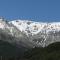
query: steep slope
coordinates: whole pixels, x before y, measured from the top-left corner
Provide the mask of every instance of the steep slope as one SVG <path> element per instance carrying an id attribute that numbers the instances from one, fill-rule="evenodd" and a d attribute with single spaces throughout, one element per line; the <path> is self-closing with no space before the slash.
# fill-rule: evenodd
<path id="1" fill-rule="evenodd" d="M 14 42 L 17 44 L 17 46 L 20 46 L 21 45 L 25 47 L 33 47 L 35 45 L 28 39 L 28 37 L 26 36 L 26 34 L 17 29 L 16 27 L 8 22 L 2 19 L 0 20 L 1 27 L 0 27 L 0 39 L 3 39 L 4 40 L 6 38 L 7 41 L 9 42 L 9 40 L 10 40 L 11 43 Z M 8 39 L 10 39 L 8 40 Z"/>
<path id="2" fill-rule="evenodd" d="M 29 39 L 30 40 L 34 43 L 32 44 L 35 44 L 35 46 L 43 46 L 44 47 L 50 44 L 51 43 L 58 41 L 60 41 L 59 38 L 60 40 L 60 22 L 54 22 L 48 23 L 44 22 L 46 23 L 41 22 L 37 22 L 25 20 L 13 20 L 15 21 L 10 21 L 10 23 L 12 23 L 17 29 L 26 34 Z M 48 41 L 48 39 L 49 39 L 49 40 Z"/>
<path id="3" fill-rule="evenodd" d="M 24 52 L 32 47 L 30 44 L 30 42 L 28 42 L 28 44 L 22 41 L 21 42 L 21 37 L 20 39 L 13 36 L 5 32 L 5 30 L 1 30 L 0 28 L 0 56 L 21 56 L 19 57 L 23 56 Z"/>
<path id="4" fill-rule="evenodd" d="M 6 33 L 14 37 L 15 37 L 16 41 L 16 42 L 18 45 L 19 47 L 20 44 L 26 47 L 26 46 L 29 47 L 34 47 L 32 48 L 37 47 L 44 47 L 50 44 L 51 43 L 55 42 L 60 41 L 60 22 L 54 22 L 48 23 L 44 22 L 46 23 L 42 22 L 37 22 L 25 20 L 18 20 L 8 21 L 4 19 L 0 19 L 0 28 L 1 32 L 2 30 Z M 17 39 L 16 40 L 16 38 L 17 38 Z"/>

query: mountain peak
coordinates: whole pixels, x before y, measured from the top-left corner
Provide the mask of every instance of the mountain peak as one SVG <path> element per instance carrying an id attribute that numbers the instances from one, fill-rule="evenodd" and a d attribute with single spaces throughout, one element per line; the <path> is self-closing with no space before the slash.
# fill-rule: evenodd
<path id="1" fill-rule="evenodd" d="M 43 22 L 37 22 L 26 20 L 16 20 L 9 22 L 11 23 L 18 28 L 22 33 L 23 30 L 26 34 L 30 34 L 31 33 L 33 35 L 43 31 L 44 30 L 49 31 L 53 31 L 58 30 L 56 31 L 60 30 L 60 22 L 53 22 L 49 23 Z"/>
<path id="2" fill-rule="evenodd" d="M 60 38 L 59 35 L 60 36 L 60 22 L 50 22 L 50 23 L 47 23 L 47 22 L 34 22 L 34 21 L 29 21 L 29 20 L 13 20 L 13 21 L 8 21 L 6 22 L 6 20 L 5 19 L 2 19 L 0 20 L 0 29 L 4 30 L 6 32 L 11 35 L 18 38 L 19 39 L 17 40 L 18 43 L 19 44 L 19 41 L 21 41 L 21 40 L 25 43 L 29 42 L 29 43 L 32 43 L 32 45 L 35 45 L 33 47 L 37 45 L 37 46 L 45 46 L 46 43 L 48 45 L 48 42 L 50 43 L 56 40 L 56 39 L 58 42 Z M 27 41 L 27 42 L 24 41 Z M 18 40 L 20 40 L 18 41 Z M 50 40 L 49 39 L 50 39 Z M 53 39 L 53 40 L 52 39 Z M 49 40 L 49 41 L 48 41 Z"/>
<path id="3" fill-rule="evenodd" d="M 33 35 L 37 34 L 41 32 L 41 33 L 46 32 L 46 33 L 52 31 L 60 31 L 60 22 L 49 22 L 51 23 L 43 22 L 37 22 L 26 20 L 16 20 L 10 21 L 6 23 L 6 20 L 5 19 L 1 17 L 0 20 L 0 28 L 4 28 L 3 29 L 8 27 L 6 26 L 10 27 L 7 25 L 12 25 L 11 24 L 14 26 L 19 30 L 22 32 L 26 33 L 26 35 L 30 35 L 29 34 Z M 9 24 L 7 24 L 7 23 L 8 23 Z M 12 27 L 13 26 L 11 26 L 11 27 Z"/>

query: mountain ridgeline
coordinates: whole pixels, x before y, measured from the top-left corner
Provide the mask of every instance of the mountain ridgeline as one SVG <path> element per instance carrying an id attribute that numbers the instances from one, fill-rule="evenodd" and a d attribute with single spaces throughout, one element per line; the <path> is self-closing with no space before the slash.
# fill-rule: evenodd
<path id="1" fill-rule="evenodd" d="M 10 58 L 14 60 L 14 59 L 18 60 L 16 59 L 22 60 L 20 59 L 25 60 L 25 59 L 30 60 L 45 60 L 43 59 L 50 60 L 48 59 L 52 60 L 53 59 L 56 57 L 56 53 L 57 55 L 58 59 L 59 57 L 58 56 L 60 56 L 59 52 L 60 53 L 59 49 L 60 51 L 59 47 L 60 49 L 60 42 L 59 44 L 60 40 L 60 22 L 45 23 L 41 22 L 37 22 L 25 20 L 18 20 L 8 21 L 4 19 L 0 19 L 0 58 L 4 58 L 6 60 L 10 59 Z M 55 56 L 52 57 L 53 54 Z M 49 55 L 50 57 L 51 55 L 51 59 L 50 58 Z"/>

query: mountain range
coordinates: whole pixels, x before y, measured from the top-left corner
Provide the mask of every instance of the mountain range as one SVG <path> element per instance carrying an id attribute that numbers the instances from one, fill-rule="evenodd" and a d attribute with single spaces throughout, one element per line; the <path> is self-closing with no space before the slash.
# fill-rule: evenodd
<path id="1" fill-rule="evenodd" d="M 36 22 L 28 20 L 21 20 L 19 19 L 10 21 L 9 19 L 9 21 L 5 19 L 1 18 L 0 19 L 0 40 L 2 40 L 10 43 L 14 45 L 15 43 L 16 45 L 16 46 L 20 48 L 21 47 L 23 46 L 25 48 L 30 48 L 39 47 L 43 47 L 47 46 L 52 43 L 57 42 L 59 42 L 60 40 L 60 22 Z"/>

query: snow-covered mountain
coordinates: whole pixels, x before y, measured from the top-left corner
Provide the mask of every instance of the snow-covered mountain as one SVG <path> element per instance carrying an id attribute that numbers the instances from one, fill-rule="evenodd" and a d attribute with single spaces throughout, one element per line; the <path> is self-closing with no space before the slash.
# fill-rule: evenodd
<path id="1" fill-rule="evenodd" d="M 23 20 L 25 21 L 21 20 L 13 20 L 15 21 L 10 21 L 10 24 L 11 22 L 14 26 L 18 27 L 16 28 L 18 29 L 22 32 L 25 32 L 27 36 L 29 34 L 30 34 L 34 35 L 39 33 L 40 32 L 46 31 L 46 33 L 50 31 L 60 31 L 60 22 L 55 22 L 49 23 L 37 22 L 29 21 Z"/>
<path id="2" fill-rule="evenodd" d="M 26 45 L 27 47 L 27 45 L 31 47 L 39 46 L 43 46 L 43 47 L 48 45 L 48 44 L 58 41 L 56 42 L 60 41 L 60 22 L 49 22 L 51 23 L 45 22 L 37 22 L 26 20 L 18 20 L 8 21 L 4 19 L 0 19 L 0 30 L 2 30 L 14 37 L 19 38 L 16 40 L 18 45 L 19 44 L 21 43 L 19 42 L 23 42 L 24 47 Z"/>

